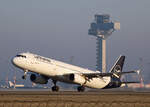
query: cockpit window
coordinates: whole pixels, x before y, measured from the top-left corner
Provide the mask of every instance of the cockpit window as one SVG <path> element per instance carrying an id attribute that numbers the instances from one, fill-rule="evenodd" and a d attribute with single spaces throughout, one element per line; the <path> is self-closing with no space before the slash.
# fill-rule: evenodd
<path id="1" fill-rule="evenodd" d="M 16 57 L 20 57 L 25 58 L 27 57 L 23 55 L 16 55 Z"/>

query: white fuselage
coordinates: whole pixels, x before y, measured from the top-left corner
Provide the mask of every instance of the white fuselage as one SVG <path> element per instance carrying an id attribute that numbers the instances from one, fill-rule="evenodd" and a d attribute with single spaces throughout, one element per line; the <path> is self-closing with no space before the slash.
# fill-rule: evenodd
<path id="1" fill-rule="evenodd" d="M 78 74 L 82 76 L 83 73 L 94 73 L 97 71 L 94 71 L 79 67 L 65 63 L 60 61 L 56 61 L 56 60 L 44 57 L 30 53 L 22 53 L 20 54 L 26 56 L 24 57 L 17 57 L 17 56 L 12 59 L 13 64 L 20 68 L 24 70 L 26 70 L 43 75 L 55 80 L 64 82 L 78 84 L 86 86 L 92 88 L 103 88 L 109 84 L 111 79 L 110 77 L 105 77 L 93 78 L 87 81 L 83 84 L 84 83 L 78 83 L 67 80 L 69 79 L 64 75 L 73 74 Z"/>

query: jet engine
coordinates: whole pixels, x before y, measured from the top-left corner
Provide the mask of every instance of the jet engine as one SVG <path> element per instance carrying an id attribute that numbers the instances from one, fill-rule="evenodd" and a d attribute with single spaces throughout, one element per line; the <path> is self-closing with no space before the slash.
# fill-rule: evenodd
<path id="1" fill-rule="evenodd" d="M 70 74 L 69 76 L 69 80 L 79 84 L 85 84 L 86 80 L 85 79 L 82 75 L 78 74 Z"/>
<path id="2" fill-rule="evenodd" d="M 37 74 L 31 74 L 30 79 L 31 81 L 37 84 L 47 84 L 48 80 L 48 78 L 44 76 Z"/>

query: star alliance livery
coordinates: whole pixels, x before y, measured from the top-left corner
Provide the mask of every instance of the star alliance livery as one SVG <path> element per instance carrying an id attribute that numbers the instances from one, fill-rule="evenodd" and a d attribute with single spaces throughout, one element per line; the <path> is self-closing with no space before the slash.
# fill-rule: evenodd
<path id="1" fill-rule="evenodd" d="M 99 71 L 94 71 L 83 68 L 69 64 L 59 61 L 49 58 L 44 57 L 42 56 L 27 52 L 28 53 L 23 53 L 17 54 L 14 58 L 13 56 L 12 62 L 16 67 L 20 68 L 24 71 L 24 75 L 21 77 L 26 80 L 26 76 L 28 72 L 31 72 L 30 79 L 33 82 L 39 84 L 47 84 L 49 79 L 52 79 L 54 86 L 52 87 L 52 91 L 59 91 L 59 87 L 56 85 L 57 81 L 69 83 L 73 84 L 77 84 L 80 86 L 76 89 L 80 92 L 84 91 L 85 89 L 85 87 L 101 89 L 115 88 L 120 87 L 124 84 L 133 83 L 138 83 L 136 82 L 125 82 L 121 81 L 121 76 L 124 74 L 131 73 L 135 73 L 139 71 L 134 71 L 122 72 L 123 67 L 125 59 L 125 56 L 120 56 L 114 65 L 108 73 L 103 73 Z"/>

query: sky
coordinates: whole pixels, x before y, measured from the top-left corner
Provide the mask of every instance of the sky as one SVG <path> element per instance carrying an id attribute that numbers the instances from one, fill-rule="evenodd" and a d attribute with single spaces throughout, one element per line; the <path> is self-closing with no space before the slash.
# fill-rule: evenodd
<path id="1" fill-rule="evenodd" d="M 23 52 L 30 52 L 70 63 L 70 59 L 73 55 L 73 59 L 72 63 L 79 66 L 90 69 L 95 70 L 96 60 L 96 38 L 88 35 L 88 30 L 90 27 L 90 23 L 94 21 L 94 14 L 110 14 L 112 21 L 119 21 L 121 25 L 121 29 L 119 31 L 115 31 L 107 40 L 107 71 L 112 66 L 116 59 L 120 54 L 126 56 L 126 62 L 124 67 L 124 71 L 136 69 L 143 69 L 142 73 L 145 78 L 149 78 L 150 72 L 150 34 L 150 12 L 149 14 L 150 8 L 150 0 L 1 0 L 0 3 L 0 69 L 0 78 L 5 79 L 7 75 L 11 80 L 13 76 L 16 72 L 17 78 L 21 78 L 22 73 L 20 69 L 15 68 L 11 63 L 11 58 L 18 53 Z"/>

